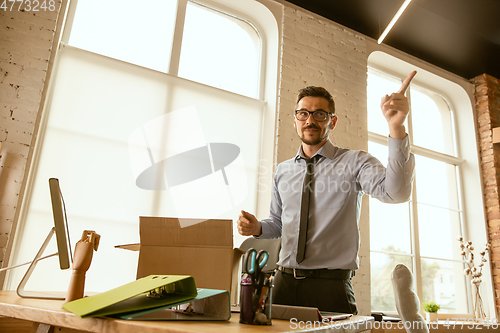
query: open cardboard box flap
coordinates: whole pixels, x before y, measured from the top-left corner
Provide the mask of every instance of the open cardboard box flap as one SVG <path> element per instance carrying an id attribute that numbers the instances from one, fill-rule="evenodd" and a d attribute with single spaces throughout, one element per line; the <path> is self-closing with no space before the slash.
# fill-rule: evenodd
<path id="1" fill-rule="evenodd" d="M 146 246 L 160 246 L 183 247 L 194 247 L 201 248 L 212 247 L 224 249 L 233 249 L 232 220 L 207 220 L 187 219 L 152 217 L 140 217 L 140 233 L 141 245 Z"/>
<path id="2" fill-rule="evenodd" d="M 232 221 L 223 219 L 212 219 L 208 220 L 160 217 L 140 217 L 140 246 L 133 244 L 122 245 L 116 247 L 132 250 L 140 249 L 137 273 L 137 279 L 153 274 L 166 275 L 189 275 L 194 277 L 197 288 L 223 289 L 231 292 L 231 304 L 237 304 L 236 295 L 237 295 L 239 262 L 243 250 L 233 248 L 233 238 Z"/>

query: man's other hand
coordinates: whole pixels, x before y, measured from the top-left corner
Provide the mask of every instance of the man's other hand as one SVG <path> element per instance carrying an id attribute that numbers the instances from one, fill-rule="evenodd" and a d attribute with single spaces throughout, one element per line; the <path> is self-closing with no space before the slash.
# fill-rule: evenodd
<path id="1" fill-rule="evenodd" d="M 247 212 L 242 210 L 237 221 L 237 228 L 240 235 L 247 236 L 260 236 L 262 232 L 262 227 L 260 221 L 257 220 L 255 216 Z"/>

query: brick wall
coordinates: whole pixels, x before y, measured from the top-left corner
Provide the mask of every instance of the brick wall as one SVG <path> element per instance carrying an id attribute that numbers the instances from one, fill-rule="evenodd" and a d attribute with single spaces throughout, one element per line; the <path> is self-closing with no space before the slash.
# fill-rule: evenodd
<path id="1" fill-rule="evenodd" d="M 322 86 L 331 92 L 335 100 L 338 119 L 337 126 L 331 134 L 330 138 L 335 145 L 355 149 L 367 149 L 367 115 L 366 104 L 367 56 L 365 41 L 365 37 L 321 17 L 292 7 L 285 7 L 283 34 L 281 79 L 279 92 L 278 139 L 278 163 L 295 155 L 301 142 L 292 126 L 285 126 L 292 123 L 297 90 L 308 85 Z"/>
<path id="2" fill-rule="evenodd" d="M 367 130 L 367 94 L 366 90 L 367 70 L 367 57 L 365 37 L 326 19 L 293 6 L 286 6 L 284 12 L 281 73 L 279 96 L 277 155 L 278 163 L 295 156 L 301 142 L 292 124 L 297 90 L 309 85 L 322 86 L 329 90 L 335 99 L 338 119 L 336 127 L 330 134 L 330 138 L 335 145 L 347 148 L 367 150 L 368 141 Z M 368 208 L 368 200 L 364 200 L 360 220 L 360 228 L 361 246 L 359 255 L 360 259 L 360 268 L 356 273 L 353 283 L 359 314 L 368 315 L 371 311 L 370 283 Z"/>
<path id="3" fill-rule="evenodd" d="M 472 81 L 475 86 L 475 94 L 477 114 L 477 123 L 479 141 L 481 164 L 483 179 L 485 209 L 487 214 L 488 234 L 492 247 L 491 258 L 492 277 L 495 291 L 495 300 L 497 317 L 500 313 L 500 202 L 499 198 L 500 184 L 500 143 L 493 144 L 492 139 L 492 129 L 500 126 L 500 80 L 485 74 L 476 77 Z"/>
<path id="4" fill-rule="evenodd" d="M 23 10 L 18 11 L 19 3 L 14 6 L 12 10 L 0 10 L 0 141 L 2 145 L 0 157 L 0 265 L 7 265 L 3 263 L 9 241 L 17 209 L 19 196 L 22 191 L 22 186 L 25 180 L 25 170 L 30 149 L 32 149 L 32 136 L 34 132 L 40 105 L 44 99 L 43 95 L 58 13 L 61 1 L 56 1 L 53 10 L 35 12 Z M 0 284 L 4 276 L 0 275 Z"/>

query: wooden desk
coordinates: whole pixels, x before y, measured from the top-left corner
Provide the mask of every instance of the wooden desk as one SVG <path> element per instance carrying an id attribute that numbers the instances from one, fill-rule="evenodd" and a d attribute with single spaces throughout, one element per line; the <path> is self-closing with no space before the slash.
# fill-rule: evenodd
<path id="1" fill-rule="evenodd" d="M 247 333 L 258 332 L 294 332 L 301 331 L 298 327 L 297 323 L 293 324 L 285 320 L 273 320 L 271 326 L 259 326 L 239 324 L 239 314 L 233 314 L 230 321 L 195 322 L 183 321 L 130 321 L 102 318 L 81 318 L 61 308 L 64 301 L 21 298 L 13 291 L 0 291 L 0 316 L 15 318 L 41 324 L 40 328 L 53 326 L 67 328 L 74 330 L 93 332 L 127 333 L 172 332 L 211 332 L 215 333 L 228 332 L 243 332 Z M 354 316 L 349 320 L 336 322 L 332 325 L 319 325 L 311 328 L 302 323 L 304 331 L 340 333 L 354 333 L 366 331 L 374 317 Z"/>

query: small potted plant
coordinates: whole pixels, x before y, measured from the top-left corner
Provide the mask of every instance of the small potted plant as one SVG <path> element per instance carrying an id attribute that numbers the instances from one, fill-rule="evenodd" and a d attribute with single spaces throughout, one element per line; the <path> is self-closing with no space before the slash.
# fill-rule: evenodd
<path id="1" fill-rule="evenodd" d="M 423 310 L 426 312 L 427 316 L 427 320 L 430 322 L 437 321 L 438 319 L 438 310 L 440 309 L 440 305 L 439 305 L 434 302 L 425 301 L 423 304 Z"/>

